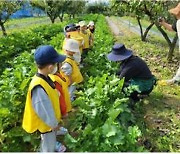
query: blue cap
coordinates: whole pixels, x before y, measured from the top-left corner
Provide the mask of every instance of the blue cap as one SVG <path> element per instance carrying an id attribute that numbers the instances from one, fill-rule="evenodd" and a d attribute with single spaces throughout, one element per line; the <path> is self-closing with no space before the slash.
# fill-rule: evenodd
<path id="1" fill-rule="evenodd" d="M 67 32 L 76 31 L 76 26 L 73 22 L 72 24 L 70 24 L 64 27 L 64 32 Z"/>
<path id="2" fill-rule="evenodd" d="M 41 45 L 43 46 L 39 46 L 36 50 L 34 54 L 34 57 L 37 64 L 41 65 L 55 63 L 59 63 L 63 62 L 66 58 L 66 56 L 64 55 L 58 54 L 57 52 L 52 46 L 48 45 Z"/>

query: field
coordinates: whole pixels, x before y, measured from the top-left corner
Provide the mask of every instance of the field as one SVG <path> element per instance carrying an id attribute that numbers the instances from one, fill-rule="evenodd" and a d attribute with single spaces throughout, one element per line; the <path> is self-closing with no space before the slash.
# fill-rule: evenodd
<path id="1" fill-rule="evenodd" d="M 23 113 L 28 86 L 30 81 L 36 70 L 33 57 L 34 49 L 43 44 L 50 44 L 60 52 L 62 48 L 62 42 L 64 38 L 63 27 L 69 23 L 75 23 L 82 19 L 87 21 L 94 20 L 96 26 L 94 47 L 92 47 L 84 61 L 84 68 L 81 69 L 84 77 L 84 82 L 78 86 L 76 94 L 77 98 L 72 104 L 74 108 L 74 112 L 70 113 L 69 117 L 65 120 L 63 125 L 68 128 L 69 134 L 57 138 L 66 145 L 69 152 L 164 152 L 180 152 L 180 104 L 180 90 L 178 85 L 167 86 L 157 85 L 150 96 L 137 103 L 134 109 L 129 107 L 129 99 L 121 92 L 124 81 L 118 79 L 115 75 L 118 65 L 117 63 L 109 62 L 105 55 L 110 52 L 112 46 L 115 42 L 119 42 L 123 43 L 146 61 L 150 67 L 154 75 L 159 79 L 168 79 L 173 76 L 179 65 L 177 50 L 172 62 L 168 63 L 166 59 L 166 54 L 168 47 L 162 37 L 155 37 L 151 35 L 146 42 L 141 42 L 140 37 L 121 24 L 115 16 L 111 18 L 123 34 L 122 36 L 113 36 L 103 15 L 97 14 L 90 14 L 66 21 L 50 24 L 46 17 L 26 19 L 21 19 L 22 24 L 27 28 L 19 26 L 18 20 L 10 21 L 7 26 L 9 27 L 9 36 L 5 38 L 0 37 L 0 60 L 1 66 L 0 73 L 1 73 L 0 86 L 0 152 L 34 152 L 39 150 L 40 133 L 28 134 L 21 127 Z M 22 27 L 23 31 L 18 32 Z M 39 23 L 36 25 L 29 23 Z"/>

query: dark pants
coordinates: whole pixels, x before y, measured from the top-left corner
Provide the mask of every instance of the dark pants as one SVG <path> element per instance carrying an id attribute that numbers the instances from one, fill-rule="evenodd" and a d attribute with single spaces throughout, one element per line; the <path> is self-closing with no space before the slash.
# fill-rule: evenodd
<path id="1" fill-rule="evenodd" d="M 127 96 L 133 100 L 135 102 L 139 101 L 142 95 L 149 95 L 152 91 L 154 87 L 154 86 L 156 83 L 156 79 L 157 78 L 153 77 L 152 82 L 152 84 L 150 84 L 148 90 L 144 90 L 138 91 L 136 89 L 132 90 L 131 89 L 129 93 L 128 90 L 125 90 L 129 88 L 130 90 L 132 86 L 133 86 L 131 82 L 129 81 L 125 82 L 123 87 L 123 91 L 125 94 Z"/>
<path id="2" fill-rule="evenodd" d="M 87 56 L 89 49 L 87 48 L 88 49 L 83 49 L 83 51 L 81 57 L 81 62 L 83 62 L 84 58 Z"/>

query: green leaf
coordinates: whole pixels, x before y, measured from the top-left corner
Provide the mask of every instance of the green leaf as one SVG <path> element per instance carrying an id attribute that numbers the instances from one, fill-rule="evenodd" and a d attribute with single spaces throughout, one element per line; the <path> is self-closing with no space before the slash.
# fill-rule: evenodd
<path id="1" fill-rule="evenodd" d="M 120 113 L 122 111 L 119 109 L 110 109 L 108 114 L 109 116 L 112 120 L 113 122 L 115 120 Z"/>
<path id="2" fill-rule="evenodd" d="M 113 136 L 116 135 L 117 130 L 116 126 L 111 124 L 111 123 L 106 122 L 103 126 L 102 128 L 103 134 L 107 137 Z"/>
<path id="3" fill-rule="evenodd" d="M 22 90 L 26 89 L 24 88 L 29 85 L 30 84 L 28 84 L 31 78 L 29 78 L 24 80 L 23 80 L 20 86 L 20 89 Z"/>
<path id="4" fill-rule="evenodd" d="M 125 138 L 123 134 L 120 129 L 119 129 L 118 133 L 114 136 L 111 137 L 110 140 L 114 145 L 123 145 L 125 141 L 124 138 Z"/>
<path id="5" fill-rule="evenodd" d="M 92 130 L 92 127 L 89 123 L 85 128 L 83 132 L 84 137 L 85 136 L 91 134 Z"/>
<path id="6" fill-rule="evenodd" d="M 68 142 L 75 143 L 77 143 L 77 139 L 76 141 L 70 134 L 66 134 L 65 136 L 65 140 Z"/>
<path id="7" fill-rule="evenodd" d="M 29 135 L 25 136 L 23 136 L 23 141 L 26 142 L 30 142 L 31 140 L 31 136 Z"/>

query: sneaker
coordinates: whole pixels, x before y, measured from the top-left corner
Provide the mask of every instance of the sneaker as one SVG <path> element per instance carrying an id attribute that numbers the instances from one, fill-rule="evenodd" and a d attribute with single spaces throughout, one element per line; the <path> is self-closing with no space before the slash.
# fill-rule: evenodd
<path id="1" fill-rule="evenodd" d="M 66 128 L 62 127 L 59 127 L 61 128 L 57 131 L 57 135 L 64 135 L 68 133 L 68 130 Z"/>
<path id="2" fill-rule="evenodd" d="M 56 147 L 55 152 L 65 152 L 66 151 L 66 147 L 59 142 L 56 142 Z"/>
<path id="3" fill-rule="evenodd" d="M 166 80 L 167 84 L 171 84 L 170 85 L 175 83 L 175 80 L 173 79 L 169 79 L 171 80 Z"/>

